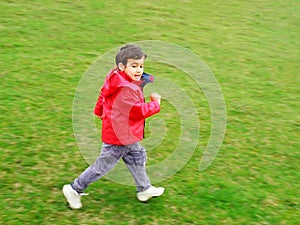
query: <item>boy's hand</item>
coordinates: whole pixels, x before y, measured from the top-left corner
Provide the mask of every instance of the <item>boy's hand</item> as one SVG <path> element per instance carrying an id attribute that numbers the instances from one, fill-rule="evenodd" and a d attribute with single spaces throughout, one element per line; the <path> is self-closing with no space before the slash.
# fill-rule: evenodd
<path id="1" fill-rule="evenodd" d="M 161 100 L 161 96 L 157 93 L 152 93 L 150 96 L 151 101 L 157 101 L 159 104 L 160 106 Z"/>

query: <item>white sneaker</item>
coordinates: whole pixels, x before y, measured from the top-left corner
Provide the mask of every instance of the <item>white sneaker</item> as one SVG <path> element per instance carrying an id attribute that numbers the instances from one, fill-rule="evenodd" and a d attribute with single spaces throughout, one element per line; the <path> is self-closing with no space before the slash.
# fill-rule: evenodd
<path id="1" fill-rule="evenodd" d="M 70 208 L 74 209 L 78 209 L 82 207 L 81 199 L 81 195 L 76 191 L 74 190 L 70 184 L 66 185 L 64 185 L 62 190 L 65 197 L 66 197 L 67 201 L 69 204 Z"/>
<path id="2" fill-rule="evenodd" d="M 161 187 L 155 188 L 157 187 L 152 186 L 151 187 L 146 190 L 147 191 L 139 192 L 137 193 L 137 197 L 139 201 L 144 202 L 148 200 L 153 197 L 161 196 L 164 192 L 165 189 Z"/>

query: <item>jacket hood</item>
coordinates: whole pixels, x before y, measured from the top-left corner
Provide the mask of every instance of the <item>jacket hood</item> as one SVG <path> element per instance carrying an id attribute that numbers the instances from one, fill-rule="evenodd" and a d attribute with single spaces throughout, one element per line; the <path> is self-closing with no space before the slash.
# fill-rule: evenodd
<path id="1" fill-rule="evenodd" d="M 133 81 L 124 71 L 120 71 L 118 68 L 111 70 L 107 76 L 105 81 L 106 85 L 104 85 L 101 92 L 103 96 L 103 97 L 107 97 L 113 94 L 121 88 L 128 86 L 133 83 L 137 84 L 135 85 L 139 85 L 143 82 L 141 81 Z"/>

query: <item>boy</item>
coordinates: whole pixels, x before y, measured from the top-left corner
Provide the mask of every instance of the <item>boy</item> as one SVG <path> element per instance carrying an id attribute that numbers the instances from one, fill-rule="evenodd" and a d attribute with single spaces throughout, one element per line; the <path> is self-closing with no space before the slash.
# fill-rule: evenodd
<path id="1" fill-rule="evenodd" d="M 161 96 L 156 93 L 150 95 L 151 102 L 145 103 L 143 93 L 141 88 L 143 83 L 142 78 L 144 62 L 147 56 L 138 45 L 128 44 L 120 49 L 116 56 L 116 62 L 117 68 L 111 71 L 107 77 L 101 91 L 94 110 L 95 115 L 102 119 L 102 138 L 103 144 L 100 156 L 96 159 L 95 163 L 86 169 L 80 176 L 75 179 L 73 183 L 64 185 L 63 189 L 63 193 L 72 209 L 78 209 L 82 207 L 81 200 L 81 196 L 85 194 L 83 192 L 89 184 L 99 179 L 111 170 L 118 162 L 122 158 L 134 179 L 136 184 L 137 194 L 138 200 L 143 202 L 153 197 L 160 196 L 164 193 L 164 188 L 152 186 L 146 172 L 145 166 L 146 160 L 146 154 L 145 149 L 138 143 L 144 138 L 144 127 L 145 119 L 159 112 Z"/>

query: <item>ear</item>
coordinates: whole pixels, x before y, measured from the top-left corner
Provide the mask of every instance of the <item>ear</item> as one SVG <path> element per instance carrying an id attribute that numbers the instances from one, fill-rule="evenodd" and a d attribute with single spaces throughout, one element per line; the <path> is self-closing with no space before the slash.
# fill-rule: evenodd
<path id="1" fill-rule="evenodd" d="M 118 67 L 121 71 L 124 71 L 125 70 L 125 66 L 121 63 L 120 64 L 119 62 Z"/>

